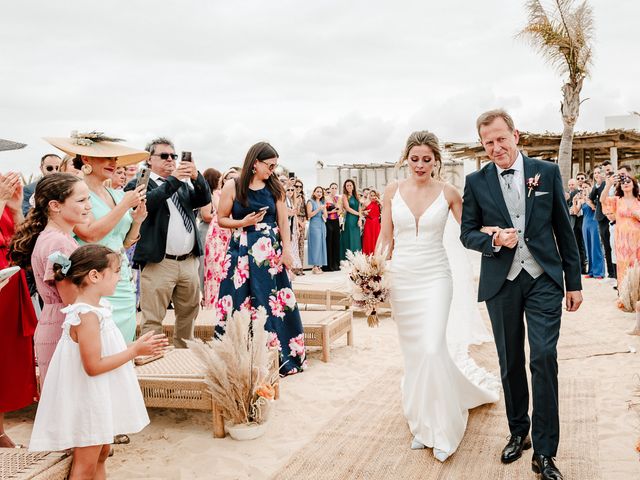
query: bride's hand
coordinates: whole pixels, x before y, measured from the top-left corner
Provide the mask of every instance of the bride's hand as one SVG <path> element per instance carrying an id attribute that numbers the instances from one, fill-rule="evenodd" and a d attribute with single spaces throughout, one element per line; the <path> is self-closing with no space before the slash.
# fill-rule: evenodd
<path id="1" fill-rule="evenodd" d="M 500 232 L 501 228 L 496 226 L 491 227 L 487 226 L 483 226 L 480 230 L 482 232 L 491 236 L 495 234 Z"/>

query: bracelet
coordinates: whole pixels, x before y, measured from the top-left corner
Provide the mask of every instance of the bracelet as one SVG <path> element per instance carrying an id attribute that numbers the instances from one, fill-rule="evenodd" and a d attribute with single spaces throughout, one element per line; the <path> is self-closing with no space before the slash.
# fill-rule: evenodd
<path id="1" fill-rule="evenodd" d="M 140 240 L 141 236 L 139 233 L 135 238 L 132 239 L 127 242 L 124 242 L 123 245 L 126 249 L 130 248 L 134 245 Z"/>

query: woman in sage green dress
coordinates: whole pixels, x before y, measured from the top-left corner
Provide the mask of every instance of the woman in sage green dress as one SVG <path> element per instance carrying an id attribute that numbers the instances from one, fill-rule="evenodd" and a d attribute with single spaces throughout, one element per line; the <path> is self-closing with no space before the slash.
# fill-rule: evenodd
<path id="1" fill-rule="evenodd" d="M 83 172 L 85 182 L 89 187 L 92 206 L 91 219 L 88 224 L 75 226 L 74 232 L 80 244 L 89 243 L 98 243 L 104 245 L 121 254 L 121 262 L 120 279 L 113 296 L 107 298 L 113 308 L 113 319 L 128 343 L 134 340 L 136 328 L 136 290 L 131 268 L 125 253 L 139 238 L 140 227 L 147 214 L 145 199 L 146 192 L 144 186 L 128 192 L 111 189 L 105 186 L 105 181 L 111 178 L 117 167 L 135 164 L 148 158 L 148 152 L 128 148 L 108 139 L 89 137 L 91 141 L 86 143 L 81 135 L 67 139 L 65 138 L 46 139 L 53 145 L 71 155 L 75 155 L 74 166 Z"/>
<path id="2" fill-rule="evenodd" d="M 342 205 L 342 209 L 345 214 L 343 228 L 340 239 L 341 253 L 341 260 L 346 259 L 346 252 L 349 250 L 355 253 L 362 250 L 361 233 L 359 219 L 360 221 L 360 203 L 354 180 L 348 179 L 343 183 L 343 194 L 341 199 Z"/>

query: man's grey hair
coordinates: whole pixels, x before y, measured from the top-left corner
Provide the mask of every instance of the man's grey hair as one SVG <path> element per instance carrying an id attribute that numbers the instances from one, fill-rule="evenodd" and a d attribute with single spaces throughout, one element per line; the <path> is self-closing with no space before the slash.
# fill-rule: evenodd
<path id="1" fill-rule="evenodd" d="M 175 149 L 174 145 L 172 141 L 165 137 L 159 137 L 155 139 L 154 139 L 147 144 L 144 150 L 149 151 L 150 155 L 154 155 L 155 151 L 155 147 L 158 145 L 167 145 Z"/>

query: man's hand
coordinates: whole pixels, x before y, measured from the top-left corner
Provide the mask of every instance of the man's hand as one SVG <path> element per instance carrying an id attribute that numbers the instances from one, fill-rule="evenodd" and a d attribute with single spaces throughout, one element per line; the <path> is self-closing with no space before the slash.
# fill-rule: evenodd
<path id="1" fill-rule="evenodd" d="M 570 312 L 577 311 L 581 304 L 583 300 L 582 296 L 581 291 L 567 291 L 565 301 L 566 299 L 566 310 Z"/>
<path id="2" fill-rule="evenodd" d="M 181 162 L 172 173 L 171 176 L 172 176 L 182 181 L 187 179 L 192 178 L 192 169 L 195 170 L 195 166 L 193 166 L 192 162 Z M 196 172 L 196 179 L 197 177 L 197 170 Z"/>
<path id="3" fill-rule="evenodd" d="M 515 228 L 508 228 L 499 230 L 494 238 L 494 246 L 503 246 L 509 248 L 513 248 L 517 245 L 518 241 L 518 237 L 517 232 Z"/>

